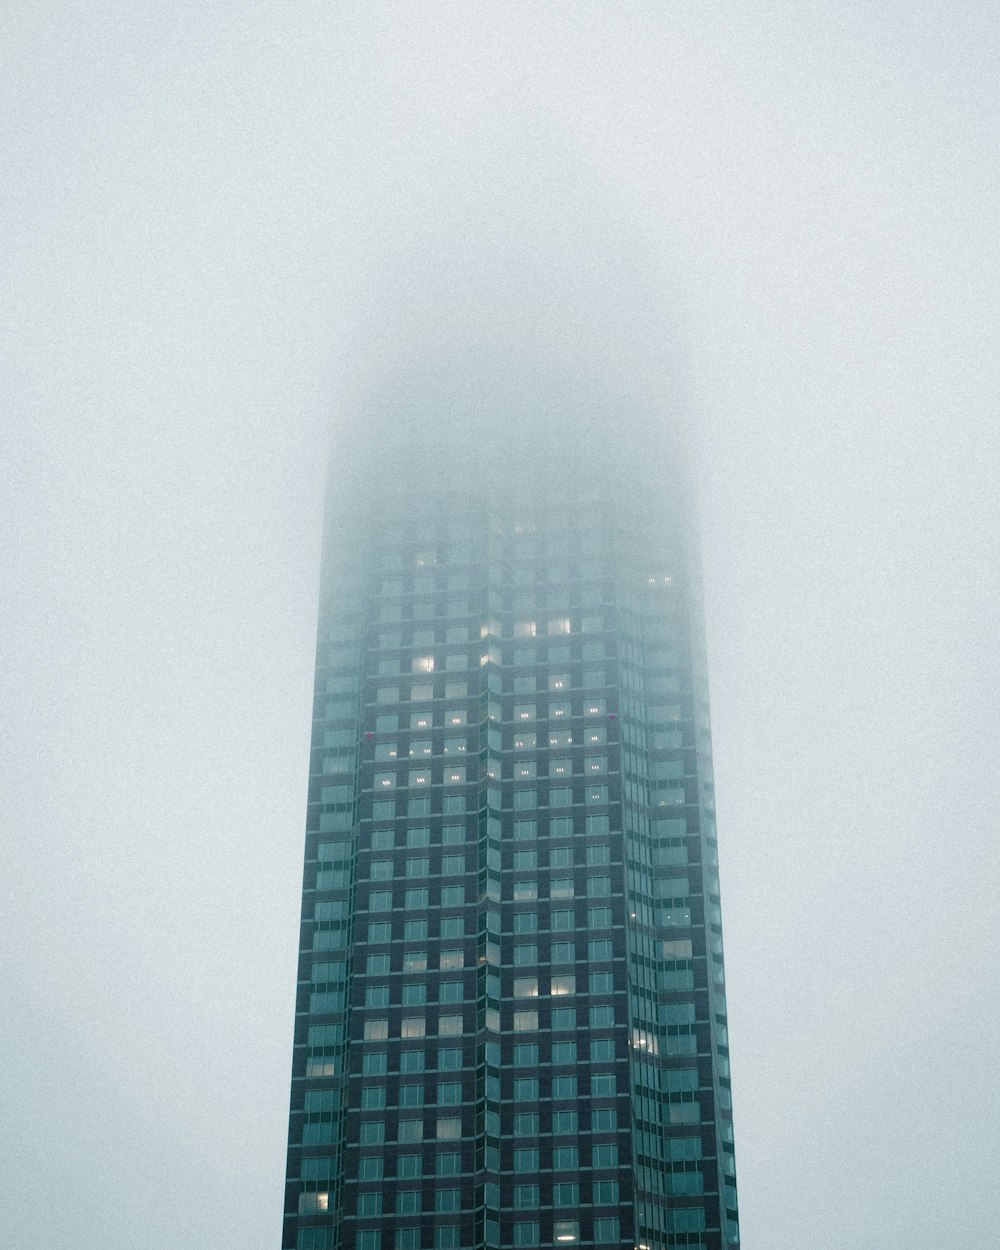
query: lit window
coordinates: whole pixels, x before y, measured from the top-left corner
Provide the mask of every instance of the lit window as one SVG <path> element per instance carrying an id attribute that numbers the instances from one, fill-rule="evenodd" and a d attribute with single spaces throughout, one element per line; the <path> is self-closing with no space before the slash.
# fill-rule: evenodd
<path id="1" fill-rule="evenodd" d="M 514 628 L 514 637 L 535 637 L 537 634 L 537 625 L 535 620 L 523 620 L 515 623 Z"/>
<path id="2" fill-rule="evenodd" d="M 374 777 L 374 786 L 376 790 L 381 790 L 394 788 L 396 779 L 394 772 L 377 772 Z"/>
<path id="3" fill-rule="evenodd" d="M 445 724 L 449 726 L 465 726 L 467 723 L 467 712 L 463 709 L 451 709 L 445 713 Z"/>
<path id="4" fill-rule="evenodd" d="M 466 754 L 467 750 L 467 744 L 465 738 L 446 738 L 444 741 L 444 755 Z"/>
<path id="5" fill-rule="evenodd" d="M 571 633 L 571 625 L 570 618 L 562 617 L 548 620 L 547 631 L 549 635 L 562 635 Z"/>
<path id="6" fill-rule="evenodd" d="M 513 1014 L 513 1027 L 514 1031 L 533 1031 L 538 1029 L 538 1015 L 537 1011 L 515 1011 Z"/>
<path id="7" fill-rule="evenodd" d="M 537 734 L 533 732 L 517 732 L 514 737 L 513 744 L 515 750 L 531 750 L 537 748 Z"/>
<path id="8" fill-rule="evenodd" d="M 606 713 L 606 701 L 603 699 L 591 699 L 584 702 L 584 714 L 588 716 L 598 715 L 602 715 Z"/>
<path id="9" fill-rule="evenodd" d="M 403 971 L 411 972 L 418 971 L 424 971 L 427 967 L 427 957 L 425 952 L 421 951 L 409 951 L 404 954 L 403 963 Z"/>
<path id="10" fill-rule="evenodd" d="M 536 977 L 522 977 L 514 979 L 513 986 L 513 995 L 515 998 L 532 997 L 538 997 L 538 982 Z"/>
<path id="11" fill-rule="evenodd" d="M 434 671 L 434 657 L 430 655 L 414 656 L 412 662 L 412 672 L 428 673 Z"/>
<path id="12" fill-rule="evenodd" d="M 463 1034 L 463 1017 L 460 1015 L 443 1015 L 439 1017 L 438 1028 L 438 1033 L 442 1036 L 457 1036 Z"/>
<path id="13" fill-rule="evenodd" d="M 574 883 L 572 878 L 566 878 L 560 877 L 551 879 L 550 888 L 550 898 L 572 898 L 574 895 Z"/>
<path id="14" fill-rule="evenodd" d="M 550 702 L 548 714 L 551 719 L 562 718 L 568 718 L 571 714 L 571 705 L 567 702 Z"/>
<path id="15" fill-rule="evenodd" d="M 462 1134 L 462 1123 L 460 1117 L 448 1117 L 437 1119 L 437 1136 L 438 1140 L 456 1140 L 461 1138 Z"/>
<path id="16" fill-rule="evenodd" d="M 408 754 L 412 757 L 425 757 L 432 755 L 432 744 L 430 740 L 412 740 Z"/>
<path id="17" fill-rule="evenodd" d="M 466 780 L 466 770 L 464 767 L 458 768 L 446 768 L 444 774 L 444 780 L 445 784 L 464 784 Z"/>
<path id="18" fill-rule="evenodd" d="M 416 1142 L 423 1140 L 423 1120 L 418 1118 L 400 1118 L 398 1125 L 398 1142 Z"/>
<path id="19" fill-rule="evenodd" d="M 553 1221 L 553 1236 L 556 1244 L 573 1244 L 579 1242 L 579 1221 L 567 1219 Z"/>
<path id="20" fill-rule="evenodd" d="M 411 714 L 410 723 L 410 729 L 429 729 L 432 725 L 432 714 L 428 711 Z"/>
<path id="21" fill-rule="evenodd" d="M 460 969 L 464 967 L 464 951 L 461 949 L 446 949 L 441 951 L 439 962 L 440 970 L 444 971 Z"/>
<path id="22" fill-rule="evenodd" d="M 548 685 L 549 691 L 560 691 L 569 689 L 570 685 L 570 679 L 568 674 L 553 674 L 549 676 Z"/>
<path id="23" fill-rule="evenodd" d="M 534 704 L 520 704 L 514 706 L 514 718 L 515 722 L 531 721 L 535 719 L 536 713 L 536 708 Z"/>
<path id="24" fill-rule="evenodd" d="M 568 746 L 572 744 L 572 730 L 567 728 L 554 730 L 550 732 L 548 741 L 550 747 L 557 747 Z"/>
<path id="25" fill-rule="evenodd" d="M 575 993 L 576 988 L 575 975 L 557 975 L 551 978 L 551 989 L 550 991 L 553 996 L 562 996 L 571 995 Z"/>
<path id="26" fill-rule="evenodd" d="M 409 1017 L 404 1017 L 401 1022 L 401 1036 L 405 1038 L 415 1038 L 425 1036 L 426 1027 L 424 1017 L 420 1016 L 413 1016 Z"/>
<path id="27" fill-rule="evenodd" d="M 388 1038 L 388 1019 L 370 1019 L 365 1020 L 364 1027 L 364 1040 L 384 1040 Z"/>

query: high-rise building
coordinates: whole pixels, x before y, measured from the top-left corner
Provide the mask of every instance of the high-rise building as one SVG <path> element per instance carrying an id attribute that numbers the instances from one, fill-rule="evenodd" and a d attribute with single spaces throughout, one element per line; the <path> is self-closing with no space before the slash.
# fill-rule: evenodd
<path id="1" fill-rule="evenodd" d="M 468 359 L 401 382 L 373 405 L 383 416 L 345 438 L 330 490 L 323 562 L 290 1121 L 284 1250 L 478 1250 L 489 1247 L 732 1248 L 738 1236 L 718 869 L 698 550 L 682 456 L 644 412 L 626 413 L 611 400 L 501 366 L 470 382 Z"/>

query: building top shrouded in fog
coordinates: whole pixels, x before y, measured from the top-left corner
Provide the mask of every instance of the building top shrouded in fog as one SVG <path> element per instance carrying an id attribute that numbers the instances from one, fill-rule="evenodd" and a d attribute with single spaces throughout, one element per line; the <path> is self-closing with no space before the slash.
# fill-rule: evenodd
<path id="1" fill-rule="evenodd" d="M 502 239 L 426 257 L 397 292 L 396 364 L 366 383 L 338 445 L 331 472 L 323 561 L 291 1104 L 284 1250 L 478 1250 L 487 1247 L 735 1247 L 738 1235 L 714 803 L 697 540 L 677 402 L 648 366 L 656 335 L 639 302 L 613 294 L 630 288 L 631 275 L 598 247 L 588 267 L 542 238 L 545 265 Z"/>

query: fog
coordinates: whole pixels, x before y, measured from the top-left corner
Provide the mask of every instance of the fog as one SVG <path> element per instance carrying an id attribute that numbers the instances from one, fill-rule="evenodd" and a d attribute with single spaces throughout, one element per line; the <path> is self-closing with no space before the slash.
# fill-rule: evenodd
<path id="1" fill-rule="evenodd" d="M 520 271 L 550 295 L 549 312 L 500 317 L 522 354 L 540 336 L 565 377 L 630 377 L 653 422 L 693 418 L 704 566 L 742 1234 L 747 1250 L 833 1250 L 987 1244 L 997 1230 L 998 678 L 997 56 L 1000 9 L 984 0 L 944 9 L 926 2 L 519 4 L 31 4 L 16 0 L 0 19 L 5 147 L 0 274 L 4 325 L 0 797 L 3 860 L 1 1246 L 94 1250 L 276 1247 L 279 1238 L 325 460 L 331 436 L 346 445 L 357 398 L 426 364 L 425 342 L 451 360 Z M 468 267 L 462 257 L 483 258 L 473 317 L 416 317 L 420 302 L 440 310 Z M 578 338 L 552 317 L 573 291 L 586 333 Z M 510 269 L 504 247 L 537 228 L 537 253 Z"/>

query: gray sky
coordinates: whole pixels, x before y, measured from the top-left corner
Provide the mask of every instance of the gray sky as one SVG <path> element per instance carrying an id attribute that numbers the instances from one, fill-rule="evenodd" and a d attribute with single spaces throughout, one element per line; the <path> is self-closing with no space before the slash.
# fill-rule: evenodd
<path id="1" fill-rule="evenodd" d="M 747 1250 L 832 1250 L 986 1244 L 996 1235 L 998 908 L 997 816 L 998 626 L 998 39 L 996 2 L 529 4 L 15 3 L 0 18 L 4 126 L 2 559 L 0 802 L 3 842 L 1 1246 L 104 1250 L 274 1247 L 278 1245 L 325 443 L 359 350 L 374 330 L 361 313 L 373 285 L 488 168 L 501 188 L 529 178 L 517 134 L 560 145 L 646 252 L 697 411 L 740 1193 Z"/>

